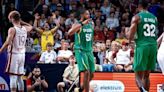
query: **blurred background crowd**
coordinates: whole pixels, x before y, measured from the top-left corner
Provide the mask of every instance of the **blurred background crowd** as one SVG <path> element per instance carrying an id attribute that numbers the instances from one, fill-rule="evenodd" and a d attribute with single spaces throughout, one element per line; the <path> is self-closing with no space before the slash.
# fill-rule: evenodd
<path id="1" fill-rule="evenodd" d="M 125 29 L 130 26 L 131 19 L 137 12 L 137 5 L 139 0 L 1 0 L 0 19 L 0 33 L 4 42 L 7 35 L 7 29 L 13 25 L 8 21 L 7 17 L 10 11 L 14 10 L 18 10 L 21 14 L 22 20 L 23 20 L 35 26 L 41 30 L 45 30 L 46 28 L 51 31 L 55 26 L 60 25 L 58 29 L 53 31 L 53 43 L 48 43 L 46 46 L 42 47 L 42 43 L 41 39 L 44 34 L 44 31 L 41 33 L 35 30 L 28 34 L 26 49 L 27 53 L 33 52 L 35 53 L 39 53 L 37 63 L 68 63 L 70 57 L 73 53 L 74 36 L 68 36 L 68 31 L 73 23 L 78 23 L 78 14 L 82 8 L 87 8 L 90 12 L 90 16 L 95 24 L 94 33 L 94 40 L 93 47 L 94 51 L 93 51 L 95 58 L 96 69 L 99 71 L 132 71 L 132 65 L 133 61 L 134 49 L 135 44 L 131 43 L 129 44 L 127 39 L 125 35 Z M 158 27 L 158 35 L 162 34 L 164 27 L 164 0 L 149 0 L 149 6 L 148 10 L 152 13 L 157 17 L 159 22 Z M 48 55 L 47 52 L 51 52 Z"/>

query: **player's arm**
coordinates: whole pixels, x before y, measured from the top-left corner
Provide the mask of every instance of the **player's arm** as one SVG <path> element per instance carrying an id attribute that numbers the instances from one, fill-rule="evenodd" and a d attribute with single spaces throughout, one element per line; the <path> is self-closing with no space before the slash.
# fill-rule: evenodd
<path id="1" fill-rule="evenodd" d="M 26 28 L 27 32 L 30 32 L 33 28 L 30 24 L 25 22 L 21 20 L 20 24 L 21 22 L 21 26 L 22 25 Z"/>
<path id="2" fill-rule="evenodd" d="M 37 12 L 35 15 L 34 25 L 33 23 L 33 29 L 39 33 L 42 34 L 43 33 L 43 29 L 42 31 L 39 27 L 38 29 L 38 24 L 40 17 Z"/>
<path id="3" fill-rule="evenodd" d="M 54 34 L 58 29 L 60 27 L 60 23 L 58 22 L 56 22 L 56 26 L 52 29 L 51 28 L 51 33 Z"/>
<path id="4" fill-rule="evenodd" d="M 133 17 L 131 23 L 131 25 L 129 29 L 128 34 L 129 42 L 131 42 L 134 38 L 134 36 L 137 30 L 137 25 L 139 21 L 139 15 L 138 17 L 137 15 Z"/>
<path id="5" fill-rule="evenodd" d="M 8 31 L 8 36 L 5 42 L 1 48 L 0 49 L 0 53 L 5 50 L 12 41 L 14 37 L 15 33 L 15 29 L 14 28 L 10 28 Z"/>
<path id="6" fill-rule="evenodd" d="M 158 47 L 159 47 L 162 41 L 163 35 L 164 37 L 164 33 L 162 33 L 160 37 L 157 39 Z"/>
<path id="7" fill-rule="evenodd" d="M 80 30 L 80 29 L 84 24 L 88 24 L 91 19 L 88 19 L 84 21 L 80 24 L 81 23 L 76 23 L 72 25 L 71 29 L 68 31 L 68 35 L 72 35 Z"/>

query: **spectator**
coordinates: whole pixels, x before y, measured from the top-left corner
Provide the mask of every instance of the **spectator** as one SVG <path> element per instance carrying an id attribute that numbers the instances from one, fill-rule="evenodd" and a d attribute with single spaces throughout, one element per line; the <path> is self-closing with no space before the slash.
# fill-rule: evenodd
<path id="1" fill-rule="evenodd" d="M 93 18 L 94 22 L 98 19 L 100 19 L 100 24 L 104 25 L 103 24 L 104 22 L 105 24 L 106 16 L 102 14 L 102 13 L 99 9 L 95 11 L 95 16 Z"/>
<path id="2" fill-rule="evenodd" d="M 120 18 L 121 12 L 120 11 L 120 7 L 117 7 L 115 12 L 115 16 L 114 14 L 115 18 L 121 19 Z"/>
<path id="3" fill-rule="evenodd" d="M 41 52 L 41 48 L 40 43 L 41 42 L 40 35 L 39 33 L 35 33 L 33 36 L 34 41 L 33 44 L 33 48 L 35 52 Z"/>
<path id="4" fill-rule="evenodd" d="M 58 34 L 59 32 L 60 38 L 61 40 L 62 38 L 63 34 L 62 36 L 62 31 L 64 30 L 62 22 L 63 22 L 63 17 L 60 16 L 60 11 L 56 10 L 55 12 L 52 12 L 52 15 L 50 19 L 51 27 L 55 26 L 56 23 L 59 23 L 60 25 L 60 26 L 57 31 Z"/>
<path id="5" fill-rule="evenodd" d="M 74 56 L 72 54 L 69 58 L 69 60 L 70 64 L 68 65 L 64 71 L 63 76 L 63 82 L 59 82 L 57 86 L 58 92 L 65 92 L 65 90 L 68 90 L 73 83 L 73 81 L 74 83 L 77 78 L 79 73 L 77 65 L 75 63 L 76 61 Z M 74 88 L 77 86 L 72 87 Z M 74 84 L 77 85 L 77 84 L 78 83 Z M 72 92 L 72 91 L 73 90 L 69 91 Z"/>
<path id="6" fill-rule="evenodd" d="M 123 43 L 122 41 L 122 49 L 120 49 L 116 55 L 116 70 L 119 71 L 126 71 L 127 72 L 132 70 L 133 58 L 131 55 L 130 51 L 131 51 L 128 47 L 128 43 L 124 41 Z"/>
<path id="7" fill-rule="evenodd" d="M 95 62 L 95 71 L 99 71 L 99 72 L 103 71 L 102 66 L 103 65 L 97 64 L 97 62 L 96 58 L 94 58 Z"/>
<path id="8" fill-rule="evenodd" d="M 118 18 L 115 18 L 114 16 L 115 14 L 113 12 L 109 15 L 111 16 L 107 18 L 106 21 L 106 26 L 111 30 L 117 30 L 115 29 L 119 26 L 119 22 Z"/>
<path id="9" fill-rule="evenodd" d="M 28 78 L 26 84 L 27 82 L 27 91 L 30 92 L 36 91 L 37 92 L 45 91 L 48 87 L 48 83 L 46 82 L 45 77 L 41 75 L 41 71 L 39 67 L 36 66 L 36 68 L 35 66 L 30 76 L 29 75 L 29 80 Z"/>
<path id="10" fill-rule="evenodd" d="M 102 32 L 99 26 L 95 26 L 94 31 L 94 41 L 103 42 L 105 41 L 105 36 L 103 32 L 103 30 Z"/>
<path id="11" fill-rule="evenodd" d="M 115 66 L 116 62 L 115 61 L 116 53 L 117 53 L 119 48 L 118 47 L 118 43 L 114 41 L 112 41 L 111 46 L 111 50 L 110 51 L 106 51 L 106 55 L 104 61 L 104 63 L 102 67 L 103 67 L 103 71 L 114 71 Z"/>
<path id="12" fill-rule="evenodd" d="M 125 27 L 122 27 L 122 30 L 119 34 L 118 32 L 118 37 L 114 40 L 120 43 L 118 44 L 120 44 L 124 41 L 128 42 L 127 41 L 127 40 L 124 33 L 125 33 L 124 29 L 125 31 Z"/>
<path id="13" fill-rule="evenodd" d="M 111 49 L 111 42 L 113 42 L 109 39 L 107 39 L 105 45 L 107 50 L 106 50 L 108 53 Z"/>
<path id="14" fill-rule="evenodd" d="M 107 39 L 114 40 L 115 38 L 115 31 L 114 30 L 110 30 L 105 26 L 103 29 L 104 34 L 105 38 L 105 41 Z"/>
<path id="15" fill-rule="evenodd" d="M 26 52 L 30 52 L 33 51 L 33 45 L 34 41 L 32 37 L 31 38 L 30 33 L 27 34 L 26 45 Z"/>
<path id="16" fill-rule="evenodd" d="M 125 27 L 130 26 L 129 13 L 124 13 L 122 15 L 121 24 L 122 28 L 124 25 Z"/>
<path id="17" fill-rule="evenodd" d="M 68 41 L 67 43 L 64 39 L 61 44 L 61 50 L 59 50 L 57 57 L 58 62 L 61 63 L 68 63 L 69 59 L 70 56 L 73 55 L 73 52 L 69 50 L 68 49 Z"/>
<path id="18" fill-rule="evenodd" d="M 59 1 L 57 0 L 52 0 L 50 3 L 50 12 L 56 11 L 57 7 L 57 3 L 59 3 Z"/>
<path id="19" fill-rule="evenodd" d="M 151 3 L 151 4 L 148 10 L 150 12 L 155 16 L 157 17 L 157 16 L 159 12 L 158 12 L 160 8 L 160 3 L 158 3 L 158 0 L 152 0 Z"/>
<path id="20" fill-rule="evenodd" d="M 100 31 L 104 30 L 103 29 L 103 25 L 101 25 L 101 20 L 100 19 L 96 19 L 95 24 L 95 26 L 99 28 Z"/>
<path id="21" fill-rule="evenodd" d="M 40 20 L 40 16 L 38 16 L 38 14 L 35 15 L 34 28 L 35 26 L 34 30 L 35 30 L 41 34 L 41 45 L 42 51 L 45 51 L 46 49 L 46 45 L 49 41 L 52 45 L 54 45 L 54 41 L 53 34 L 56 32 L 60 25 L 57 21 L 56 24 L 56 26 L 51 29 L 50 28 L 49 24 L 47 21 L 44 25 L 44 28 L 42 29 L 38 27 L 37 26 L 39 18 Z"/>
<path id="22" fill-rule="evenodd" d="M 42 27 L 43 27 L 46 22 L 48 21 L 46 17 L 45 18 L 45 14 L 41 14 L 40 20 L 38 21 L 39 25 L 37 26 Z"/>
<path id="23" fill-rule="evenodd" d="M 76 18 L 75 20 L 75 15 L 76 14 L 72 13 L 68 16 L 70 17 L 66 19 L 65 23 L 66 29 L 69 29 L 72 25 L 73 24 L 78 22 Z"/>
<path id="24" fill-rule="evenodd" d="M 100 10 L 101 10 L 103 15 L 106 15 L 106 17 L 109 17 L 110 13 L 110 9 L 111 7 L 108 0 L 104 0 L 103 6 L 101 6 Z"/>
<path id="25" fill-rule="evenodd" d="M 51 43 L 47 43 L 47 50 L 41 54 L 41 55 L 40 59 L 38 63 L 45 63 L 43 64 L 50 63 L 55 63 L 57 55 L 56 56 L 56 52 L 52 50 L 52 44 Z"/>
<path id="26" fill-rule="evenodd" d="M 61 47 L 61 41 L 63 40 L 60 40 L 60 34 L 58 33 L 56 33 L 54 39 L 55 40 L 54 49 L 56 49 L 56 50 Z"/>
<path id="27" fill-rule="evenodd" d="M 105 58 L 104 61 L 104 62 L 102 66 L 104 72 L 113 72 L 114 70 L 114 64 L 110 64 L 109 60 Z"/>
<path id="28" fill-rule="evenodd" d="M 100 47 L 100 51 L 98 53 L 98 57 L 100 61 L 100 65 L 103 65 L 103 61 L 105 58 L 106 48 L 105 43 L 100 43 L 99 47 L 100 45 L 99 49 Z"/>

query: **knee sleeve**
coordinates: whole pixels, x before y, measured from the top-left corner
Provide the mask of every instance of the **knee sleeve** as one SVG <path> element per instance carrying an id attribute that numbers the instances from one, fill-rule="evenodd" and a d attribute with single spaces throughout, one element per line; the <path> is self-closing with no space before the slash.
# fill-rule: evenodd
<path id="1" fill-rule="evenodd" d="M 16 75 L 10 75 L 10 89 L 16 89 L 17 88 L 17 84 L 18 78 Z"/>

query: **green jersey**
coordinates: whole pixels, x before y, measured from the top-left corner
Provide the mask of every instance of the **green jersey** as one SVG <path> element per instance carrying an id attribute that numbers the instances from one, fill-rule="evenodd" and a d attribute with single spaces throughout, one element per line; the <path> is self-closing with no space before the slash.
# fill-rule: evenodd
<path id="1" fill-rule="evenodd" d="M 137 29 L 135 40 L 137 46 L 142 45 L 140 46 L 147 45 L 154 45 L 152 44 L 156 45 L 158 43 L 156 42 L 157 36 L 157 18 L 152 14 L 147 11 L 140 11 L 142 12 L 138 13 L 138 15 L 140 19 L 140 21 L 138 25 L 137 24 Z"/>
<path id="2" fill-rule="evenodd" d="M 89 24 L 83 25 L 79 32 L 77 33 L 75 33 L 75 42 L 74 49 L 80 49 L 84 51 L 92 51 L 93 46 L 92 48 L 93 41 L 94 31 L 93 26 L 90 22 Z"/>

